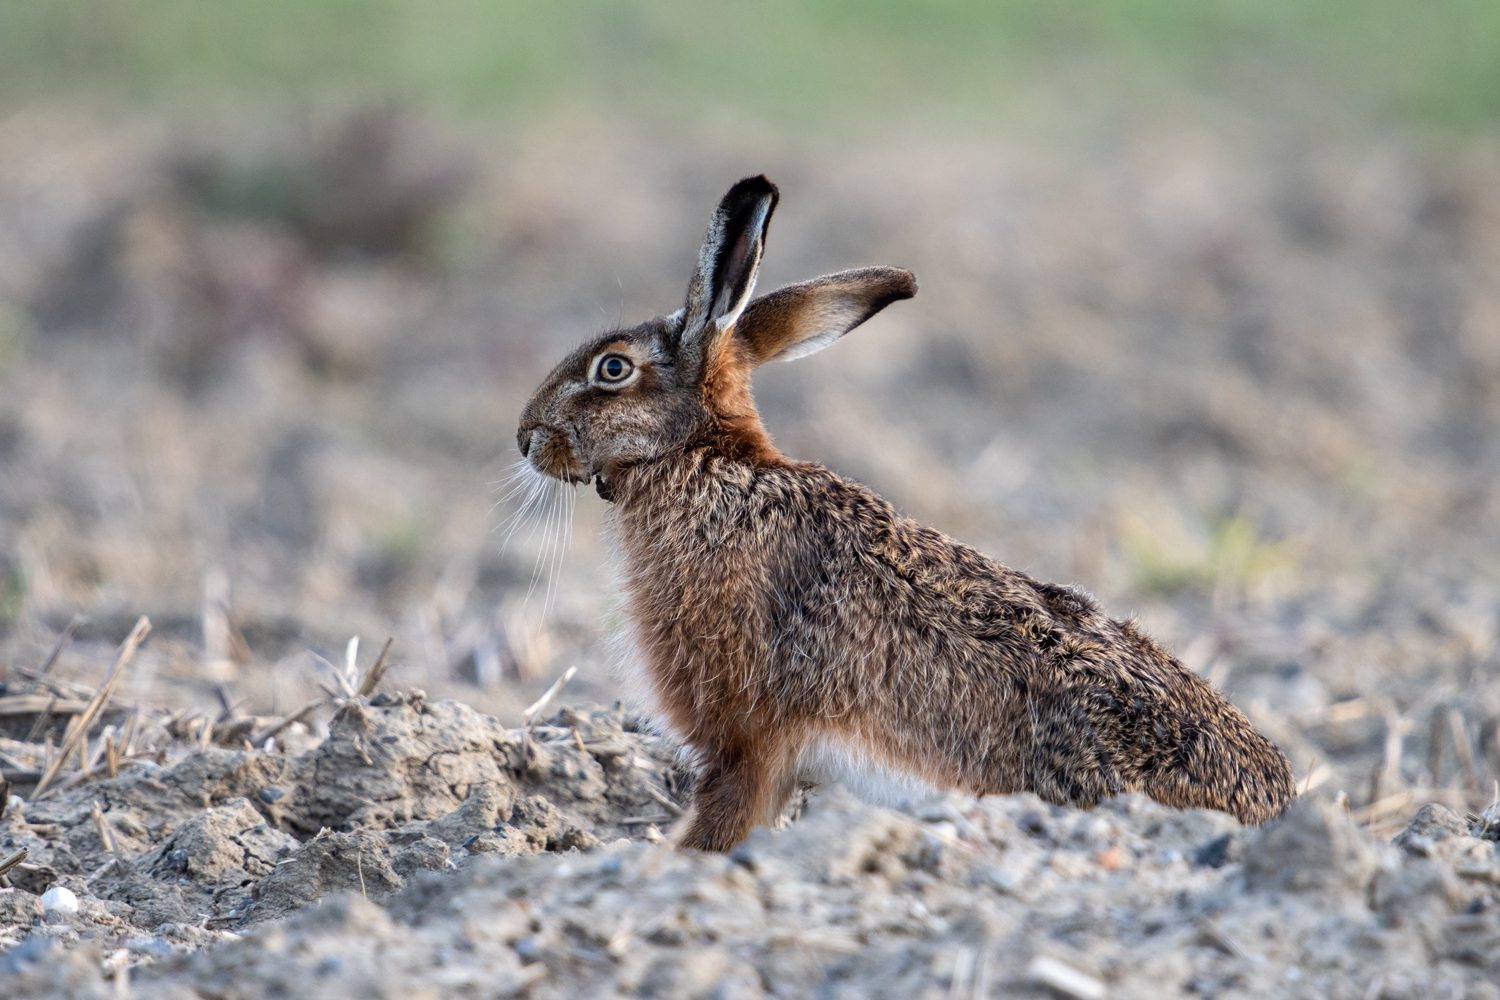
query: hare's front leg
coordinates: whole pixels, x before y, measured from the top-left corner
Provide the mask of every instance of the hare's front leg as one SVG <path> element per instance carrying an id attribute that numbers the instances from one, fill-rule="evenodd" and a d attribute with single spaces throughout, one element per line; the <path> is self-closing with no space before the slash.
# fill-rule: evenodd
<path id="1" fill-rule="evenodd" d="M 707 851 L 726 852 L 745 838 L 756 824 L 773 821 L 796 786 L 792 768 L 782 766 L 781 755 L 752 750 L 733 754 L 711 757 L 699 772 L 694 799 L 695 815 L 680 843 L 681 847 Z"/>

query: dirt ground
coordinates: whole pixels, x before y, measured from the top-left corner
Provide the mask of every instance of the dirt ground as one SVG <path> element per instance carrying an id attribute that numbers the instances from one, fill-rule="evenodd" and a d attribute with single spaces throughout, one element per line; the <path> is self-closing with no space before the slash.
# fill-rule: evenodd
<path id="1" fill-rule="evenodd" d="M 481 135 L 394 109 L 246 112 L 162 123 L 41 107 L 0 121 L 0 765 L 12 786 L 0 826 L 0 862 L 26 847 L 0 899 L 0 996 L 293 996 L 1127 996 L 1492 997 L 1500 994 L 1500 818 L 1489 812 L 1500 762 L 1500 157 L 1483 143 L 1459 149 L 1219 112 L 1083 135 L 1031 128 L 847 142 L 746 131 L 677 135 L 647 125 L 584 121 Z M 1082 813 L 1024 797 L 924 801 L 893 812 L 820 788 L 799 818 L 720 859 L 672 852 L 669 837 L 693 777 L 648 723 L 615 704 L 608 638 L 617 620 L 600 532 L 608 507 L 587 491 L 517 523 L 504 484 L 519 406 L 557 356 L 598 329 L 676 308 L 713 201 L 734 178 L 763 169 L 783 188 L 760 287 L 872 262 L 911 267 L 922 290 L 821 355 L 758 374 L 757 397 L 781 448 L 867 482 L 910 514 L 1037 576 L 1085 586 L 1219 686 L 1288 754 L 1304 797 L 1287 820 L 1261 830 L 1131 797 Z M 154 626 L 81 742 L 40 798 L 32 793 L 139 615 Z M 388 635 L 390 669 L 372 699 L 354 691 Z M 528 730 L 521 713 L 571 665 L 578 672 Z"/>
<path id="2" fill-rule="evenodd" d="M 918 802 L 901 812 L 862 804 L 838 788 L 817 792 L 803 815 L 779 831 L 761 829 L 727 858 L 676 852 L 667 837 L 690 779 L 661 740 L 618 710 L 565 710 L 547 724 L 513 731 L 461 704 L 377 695 L 370 705 L 350 700 L 335 714 L 328 737 L 300 755 L 148 743 L 158 758 L 6 812 L 4 849 L 28 848 L 30 862 L 0 894 L 6 997 L 112 997 L 129 988 L 151 997 L 980 997 L 1052 990 L 1071 996 L 1153 997 L 1172 987 L 1197 996 L 1497 997 L 1493 973 L 1500 958 L 1500 809 L 1470 825 L 1440 805 L 1428 805 L 1394 843 L 1374 842 L 1340 803 L 1312 793 L 1279 823 L 1249 831 L 1222 813 L 1172 810 L 1132 795 L 1087 812 L 1047 806 L 1032 795 Z"/>

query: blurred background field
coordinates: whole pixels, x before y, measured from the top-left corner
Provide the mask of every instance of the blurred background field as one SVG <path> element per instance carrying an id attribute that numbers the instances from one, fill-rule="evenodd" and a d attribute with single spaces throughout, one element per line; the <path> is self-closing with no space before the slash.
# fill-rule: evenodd
<path id="1" fill-rule="evenodd" d="M 841 0 L 693 3 L 682 0 L 595 0 L 550 4 L 456 0 L 333 0 L 197 3 L 181 0 L 61 0 L 49 4 L 7 4 L 0 41 L 0 83 L 26 98 L 107 90 L 127 99 L 180 106 L 210 98 L 303 99 L 328 93 L 389 94 L 479 119 L 552 110 L 571 102 L 604 103 L 662 116 L 745 112 L 780 124 L 867 129 L 908 113 L 993 116 L 1038 85 L 1079 84 L 1085 103 L 1161 90 L 1206 87 L 1303 100 L 1310 89 L 1367 112 L 1466 129 L 1489 126 L 1500 111 L 1500 11 L 1483 0 L 1446 0 L 1416 5 L 1387 0 L 1102 0 L 978 2 L 974 0 Z"/>
<path id="2" fill-rule="evenodd" d="M 923 289 L 827 353 L 758 376 L 758 399 L 783 449 L 867 482 L 907 512 L 1038 576 L 1080 584 L 1145 626 L 1233 697 L 1288 753 L 1300 779 L 1345 789 L 1366 820 L 1407 813 L 1423 797 L 1486 801 L 1500 761 L 1500 437 L 1500 6 L 1471 0 L 1435 2 L 799 3 L 105 2 L 0 6 L 0 674 L 17 696 L 65 628 L 81 619 L 54 675 L 88 689 L 139 613 L 157 624 L 125 694 L 187 711 L 280 715 L 312 698 L 355 634 L 365 663 L 394 636 L 392 683 L 464 699 L 511 722 L 568 665 L 580 667 L 571 696 L 613 700 L 606 639 L 615 620 L 601 530 L 608 507 L 585 490 L 565 548 L 558 518 L 522 525 L 502 551 L 505 479 L 519 407 L 556 358 L 598 329 L 676 308 L 712 204 L 734 178 L 764 170 L 783 187 L 760 287 L 872 262 L 912 267 Z"/>

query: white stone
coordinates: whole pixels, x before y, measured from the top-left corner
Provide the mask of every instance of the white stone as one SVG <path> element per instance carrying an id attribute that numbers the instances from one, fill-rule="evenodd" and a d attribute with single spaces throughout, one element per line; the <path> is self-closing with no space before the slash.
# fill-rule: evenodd
<path id="1" fill-rule="evenodd" d="M 61 886 L 55 886 L 46 891 L 41 898 L 44 909 L 48 915 L 69 916 L 76 914 L 79 910 L 79 900 L 71 890 Z"/>

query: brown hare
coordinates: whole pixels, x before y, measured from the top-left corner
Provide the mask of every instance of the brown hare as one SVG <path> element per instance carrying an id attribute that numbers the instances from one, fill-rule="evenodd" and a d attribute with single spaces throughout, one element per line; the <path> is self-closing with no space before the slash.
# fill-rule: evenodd
<path id="1" fill-rule="evenodd" d="M 1033 791 L 1049 802 L 1091 807 L 1104 797 L 1139 790 L 1169 806 L 1215 808 L 1256 824 L 1282 813 L 1295 794 L 1286 757 L 1213 689 L 1128 623 L 1106 617 L 1089 594 L 1038 581 L 904 517 L 866 487 L 778 452 L 762 424 L 750 393 L 751 370 L 767 360 L 792 360 L 824 348 L 892 302 L 915 295 L 915 277 L 901 268 L 874 267 L 842 272 L 751 298 L 778 189 L 763 176 L 735 183 L 714 212 L 682 310 L 631 328 L 612 331 L 575 350 L 540 386 L 522 413 L 517 443 L 534 470 L 571 483 L 589 483 L 614 504 L 611 530 L 621 559 L 628 633 L 642 688 L 662 724 L 685 743 L 698 765 L 694 816 L 680 844 L 723 852 L 778 814 L 800 781 L 840 780 L 867 797 L 953 788 L 976 794 Z"/>

